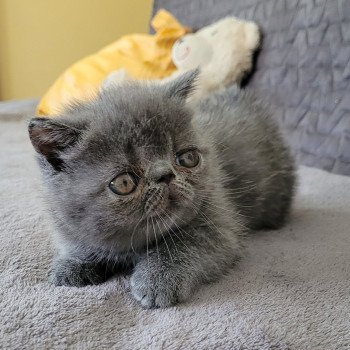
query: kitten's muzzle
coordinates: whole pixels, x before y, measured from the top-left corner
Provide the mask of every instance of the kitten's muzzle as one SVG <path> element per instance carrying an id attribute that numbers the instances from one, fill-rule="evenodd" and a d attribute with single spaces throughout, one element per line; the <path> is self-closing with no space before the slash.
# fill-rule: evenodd
<path id="1" fill-rule="evenodd" d="M 149 215 L 156 214 L 159 210 L 160 209 L 165 209 L 165 206 L 166 208 L 168 202 L 169 190 L 164 187 L 166 186 L 155 186 L 148 189 L 145 200 L 146 199 L 144 208 L 145 212 Z"/>

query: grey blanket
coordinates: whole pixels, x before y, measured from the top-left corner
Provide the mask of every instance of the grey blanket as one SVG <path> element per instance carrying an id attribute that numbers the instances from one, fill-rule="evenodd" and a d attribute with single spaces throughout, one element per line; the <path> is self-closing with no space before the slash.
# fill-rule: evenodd
<path id="1" fill-rule="evenodd" d="M 154 0 L 154 11 L 164 7 L 170 11 L 185 24 L 197 29 L 226 16 L 233 15 L 255 21 L 259 24 L 264 35 L 263 46 L 257 61 L 257 69 L 248 85 L 258 94 L 265 97 L 277 106 L 277 114 L 288 139 L 300 163 L 321 168 L 336 173 L 350 175 L 350 0 Z"/>
<path id="2" fill-rule="evenodd" d="M 256 233 L 247 239 L 245 257 L 228 275 L 217 283 L 203 287 L 185 304 L 165 310 L 143 310 L 130 297 L 127 277 L 117 277 L 102 285 L 80 288 L 54 287 L 48 284 L 46 276 L 52 256 L 52 249 L 49 238 L 51 229 L 41 199 L 38 173 L 24 122 L 0 122 L 0 349 L 235 349 L 295 349 L 326 350 L 350 348 L 350 258 L 349 254 L 350 242 L 350 178 L 334 175 L 310 168 L 300 168 L 300 187 L 291 220 L 283 230 Z"/>

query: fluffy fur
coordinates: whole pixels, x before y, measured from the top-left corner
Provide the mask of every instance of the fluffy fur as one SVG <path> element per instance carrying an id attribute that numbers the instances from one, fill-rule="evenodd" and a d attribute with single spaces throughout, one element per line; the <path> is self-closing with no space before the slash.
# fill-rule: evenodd
<path id="1" fill-rule="evenodd" d="M 166 307 L 187 299 L 199 284 L 216 280 L 238 259 L 241 248 L 241 238 L 249 228 L 275 228 L 283 224 L 291 204 L 294 186 L 294 168 L 292 158 L 282 140 L 277 127 L 264 107 L 250 95 L 235 88 L 215 94 L 190 108 L 185 102 L 198 73 L 192 71 L 165 85 L 132 82 L 106 89 L 92 102 L 73 106 L 56 119 L 33 119 L 29 125 L 30 138 L 37 152 L 47 191 L 47 200 L 55 225 L 55 239 L 58 250 L 50 275 L 51 281 L 57 285 L 82 286 L 91 283 L 100 283 L 120 268 L 132 268 L 131 282 L 132 294 L 144 307 Z M 125 171 L 134 174 L 138 180 L 137 189 L 129 195 L 121 196 L 110 191 L 109 184 L 115 176 Z M 197 149 L 201 159 L 195 168 L 185 168 L 176 163 L 176 154 L 187 149 Z"/>

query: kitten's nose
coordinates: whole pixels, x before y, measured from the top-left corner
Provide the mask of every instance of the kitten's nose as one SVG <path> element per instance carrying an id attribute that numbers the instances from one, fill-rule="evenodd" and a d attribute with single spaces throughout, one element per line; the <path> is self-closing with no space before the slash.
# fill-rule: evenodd
<path id="1" fill-rule="evenodd" d="M 165 162 L 157 162 L 150 168 L 149 173 L 148 175 L 151 180 L 157 183 L 164 183 L 169 184 L 175 177 L 175 175 L 171 166 L 171 165 Z"/>
<path id="2" fill-rule="evenodd" d="M 175 175 L 171 172 L 172 173 L 165 174 L 160 177 L 157 181 L 159 183 L 163 182 L 167 184 L 169 184 L 175 177 Z"/>

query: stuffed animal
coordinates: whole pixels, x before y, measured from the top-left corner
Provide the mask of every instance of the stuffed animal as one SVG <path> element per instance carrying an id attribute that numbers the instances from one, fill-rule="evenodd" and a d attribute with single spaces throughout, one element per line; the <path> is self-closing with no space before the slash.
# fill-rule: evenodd
<path id="1" fill-rule="evenodd" d="M 176 41 L 172 50 L 172 59 L 177 69 L 171 76 L 161 80 L 165 83 L 186 71 L 200 67 L 200 73 L 197 84 L 197 89 L 191 97 L 191 99 L 199 98 L 204 96 L 210 92 L 223 88 L 234 83 L 239 85 L 245 75 L 251 71 L 253 62 L 253 55 L 259 46 L 260 42 L 260 32 L 258 27 L 255 23 L 242 20 L 235 17 L 227 17 L 201 29 L 195 33 L 186 35 Z M 124 81 L 130 79 L 126 71 L 115 72 L 107 78 L 105 87 L 112 83 Z"/>
<path id="2" fill-rule="evenodd" d="M 225 87 L 234 83 L 240 84 L 244 76 L 251 71 L 253 62 L 253 54 L 257 49 L 260 43 L 260 32 L 258 27 L 255 23 L 242 20 L 232 17 L 228 17 L 201 29 L 194 34 L 189 34 L 175 42 L 173 47 L 172 58 L 178 70 L 175 74 L 179 74 L 191 69 L 199 67 L 201 71 L 199 78 L 197 95 L 202 95 L 214 90 Z"/>

